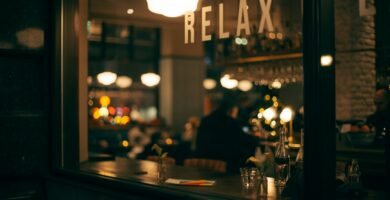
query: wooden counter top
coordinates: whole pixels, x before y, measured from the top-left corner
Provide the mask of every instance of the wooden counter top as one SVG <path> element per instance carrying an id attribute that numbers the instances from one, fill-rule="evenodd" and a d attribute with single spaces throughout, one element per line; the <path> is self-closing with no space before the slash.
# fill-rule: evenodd
<path id="1" fill-rule="evenodd" d="M 221 173 L 217 173 L 198 169 L 174 165 L 169 165 L 167 173 L 169 178 L 186 179 L 200 179 L 215 180 L 216 182 L 214 186 L 207 186 L 203 187 L 193 186 L 185 186 L 166 184 L 158 184 L 156 179 L 157 175 L 157 163 L 151 161 L 141 160 L 134 160 L 122 158 L 116 158 L 115 161 L 90 162 L 84 163 L 80 166 L 80 170 L 119 179 L 146 184 L 149 186 L 154 186 L 158 189 L 165 189 L 172 190 L 172 192 L 179 191 L 207 197 L 209 199 L 256 199 L 255 193 L 247 192 L 241 189 L 241 181 L 239 175 L 229 175 Z M 274 186 L 274 178 L 268 178 L 268 196 L 262 196 L 261 199 L 280 199 L 280 188 Z"/>

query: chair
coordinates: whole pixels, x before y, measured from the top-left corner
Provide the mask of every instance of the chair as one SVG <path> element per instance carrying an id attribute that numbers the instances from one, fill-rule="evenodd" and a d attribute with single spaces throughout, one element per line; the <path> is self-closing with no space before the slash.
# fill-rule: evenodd
<path id="1" fill-rule="evenodd" d="M 163 158 L 165 159 L 166 164 L 170 165 L 174 165 L 176 164 L 176 160 L 174 158 L 170 157 Z M 147 156 L 146 160 L 157 162 L 158 162 L 159 158 L 159 156 Z"/>
<path id="2" fill-rule="evenodd" d="M 225 161 L 209 159 L 199 158 L 190 158 L 184 160 L 184 166 L 189 167 L 195 167 L 197 168 L 211 170 L 217 172 L 225 173 L 226 171 L 226 163 Z"/>

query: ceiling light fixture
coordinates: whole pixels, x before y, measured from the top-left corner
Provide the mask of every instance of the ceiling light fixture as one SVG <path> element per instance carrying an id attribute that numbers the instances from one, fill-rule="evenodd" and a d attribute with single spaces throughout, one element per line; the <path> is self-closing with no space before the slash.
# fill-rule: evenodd
<path id="1" fill-rule="evenodd" d="M 163 0 L 165 1 L 159 0 L 147 0 L 148 9 L 152 12 L 154 13 L 163 15 L 167 17 L 178 17 L 183 15 L 187 12 L 192 12 L 196 10 L 198 4 L 198 0 Z"/>
<path id="2" fill-rule="evenodd" d="M 208 90 L 211 90 L 215 88 L 217 84 L 215 80 L 210 78 L 208 78 L 204 80 L 203 83 L 204 88 Z"/>
<path id="3" fill-rule="evenodd" d="M 106 71 L 105 72 L 99 73 L 97 76 L 97 78 L 98 82 L 104 85 L 110 85 L 115 82 L 117 78 L 117 74 L 112 72 Z"/>
<path id="4" fill-rule="evenodd" d="M 141 75 L 141 82 L 145 85 L 149 87 L 153 87 L 159 84 L 160 80 L 160 76 L 158 74 L 152 73 L 146 73 Z"/>
<path id="5" fill-rule="evenodd" d="M 231 79 L 229 75 L 224 75 L 220 80 L 221 85 L 225 88 L 229 89 L 233 89 L 233 88 L 237 87 L 238 83 L 239 82 L 235 79 Z"/>
<path id="6" fill-rule="evenodd" d="M 131 86 L 133 81 L 132 80 L 130 77 L 126 76 L 119 76 L 116 81 L 116 85 L 121 88 L 127 88 Z"/>

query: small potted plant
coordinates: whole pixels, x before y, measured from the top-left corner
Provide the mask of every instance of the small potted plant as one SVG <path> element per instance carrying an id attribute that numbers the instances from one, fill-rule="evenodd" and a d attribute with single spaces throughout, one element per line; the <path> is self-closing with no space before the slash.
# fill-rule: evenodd
<path id="1" fill-rule="evenodd" d="M 163 183 L 167 178 L 166 174 L 167 168 L 167 167 L 165 160 L 166 156 L 167 158 L 168 152 L 163 152 L 163 150 L 159 145 L 155 144 L 152 146 L 152 150 L 156 152 L 158 156 L 157 174 L 157 179 L 158 183 Z"/>

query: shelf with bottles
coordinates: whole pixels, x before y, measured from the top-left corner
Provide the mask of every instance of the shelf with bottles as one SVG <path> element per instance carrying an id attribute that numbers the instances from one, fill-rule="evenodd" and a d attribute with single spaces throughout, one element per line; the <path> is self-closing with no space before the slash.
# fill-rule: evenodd
<path id="1" fill-rule="evenodd" d="M 273 32 L 261 33 L 259 34 L 252 30 L 253 34 L 246 37 L 232 37 L 222 40 L 215 41 L 216 48 L 215 52 L 216 62 L 218 66 L 225 66 L 249 63 L 262 62 L 276 60 L 297 59 L 302 58 L 302 38 L 300 32 L 283 34 L 283 33 L 277 31 Z"/>

